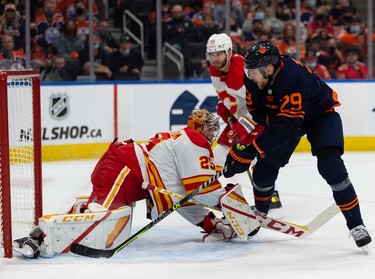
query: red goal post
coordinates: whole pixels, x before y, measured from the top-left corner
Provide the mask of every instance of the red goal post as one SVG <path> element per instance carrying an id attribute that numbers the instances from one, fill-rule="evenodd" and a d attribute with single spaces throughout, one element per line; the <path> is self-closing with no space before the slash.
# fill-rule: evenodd
<path id="1" fill-rule="evenodd" d="M 41 134 L 40 80 L 38 71 L 30 70 L 21 70 L 19 71 L 0 71 L 0 189 L 0 257 L 2 251 L 4 257 L 12 257 L 12 241 L 14 237 L 26 236 L 30 228 L 38 223 L 38 219 L 42 214 L 42 183 Z M 17 229 L 19 234 L 24 235 L 17 235 Z"/>

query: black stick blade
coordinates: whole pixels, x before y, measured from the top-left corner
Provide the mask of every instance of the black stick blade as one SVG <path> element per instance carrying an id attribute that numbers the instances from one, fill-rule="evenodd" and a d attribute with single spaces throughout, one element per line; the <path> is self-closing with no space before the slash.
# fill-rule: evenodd
<path id="1" fill-rule="evenodd" d="M 100 258 L 102 257 L 109 258 L 113 255 L 115 251 L 113 250 L 104 250 L 92 248 L 76 243 L 73 243 L 70 249 L 71 252 L 78 255 L 95 258 Z"/>

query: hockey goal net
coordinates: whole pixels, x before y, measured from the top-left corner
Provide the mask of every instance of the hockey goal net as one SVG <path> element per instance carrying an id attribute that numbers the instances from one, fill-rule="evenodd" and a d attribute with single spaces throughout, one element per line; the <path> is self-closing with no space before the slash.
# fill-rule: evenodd
<path id="1" fill-rule="evenodd" d="M 26 236 L 29 231 L 37 222 L 42 213 L 41 168 L 41 125 L 40 102 L 40 81 L 38 72 L 30 70 L 20 71 L 0 71 L 0 78 L 0 191 L 0 256 L 12 257 L 12 238 Z"/>

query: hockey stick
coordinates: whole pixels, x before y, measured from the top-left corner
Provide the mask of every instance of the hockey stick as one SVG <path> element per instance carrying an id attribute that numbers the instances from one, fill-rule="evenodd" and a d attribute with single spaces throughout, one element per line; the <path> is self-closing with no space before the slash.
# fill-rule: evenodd
<path id="1" fill-rule="evenodd" d="M 284 221 L 274 218 L 254 213 L 259 222 L 261 227 L 293 236 L 299 238 L 308 236 L 314 233 L 314 232 L 340 212 L 339 207 L 334 203 L 327 208 L 306 225 L 301 225 L 286 221 Z M 184 196 L 162 188 L 157 187 L 153 185 L 148 184 L 147 189 L 167 195 L 178 198 L 182 199 Z M 192 199 L 189 202 L 212 209 L 221 211 L 219 208 L 207 206 Z"/>
<path id="2" fill-rule="evenodd" d="M 173 212 L 177 210 L 183 204 L 187 202 L 196 195 L 220 177 L 226 171 L 226 167 L 224 169 L 218 172 L 208 180 L 187 195 L 182 199 L 174 204 L 169 209 L 162 213 L 154 219 L 148 224 L 144 227 L 115 248 L 107 250 L 91 248 L 80 244 L 79 243 L 75 243 L 71 246 L 70 250 L 72 253 L 84 256 L 96 258 L 103 257 L 108 258 L 112 256 L 116 253 L 120 251 L 157 224 Z"/>
<path id="3" fill-rule="evenodd" d="M 254 184 L 254 183 L 252 175 L 250 171 L 250 169 L 246 169 L 248 170 L 246 171 L 250 181 L 253 186 Z"/>
<path id="4" fill-rule="evenodd" d="M 292 225 L 303 230 L 305 232 L 301 234 L 299 233 L 298 232 L 295 236 L 299 237 L 303 235 L 306 236 L 306 235 L 310 235 L 340 212 L 340 210 L 338 206 L 334 203 L 333 203 L 316 217 L 306 225 L 299 225 L 288 222 L 280 222 L 280 224 L 286 223 L 287 224 Z M 265 216 L 261 215 L 257 215 L 258 219 L 260 222 L 262 227 L 267 226 L 267 227 L 272 224 L 267 220 L 268 218 L 263 221 L 262 220 Z M 253 187 L 254 187 L 254 181 L 251 173 L 249 169 L 248 168 L 247 173 L 247 174 Z M 289 230 L 284 231 L 286 232 L 282 231 L 283 232 L 289 234 Z M 265 225 L 263 222 L 266 221 Z"/>
<path id="5" fill-rule="evenodd" d="M 152 185 L 148 183 L 145 183 L 142 187 L 149 190 L 160 193 L 164 195 L 170 196 L 176 198 L 181 199 L 185 198 L 185 196 L 168 190 L 163 188 Z M 214 210 L 221 211 L 219 208 L 215 207 L 213 207 L 200 203 L 197 201 L 193 199 L 189 199 L 191 200 L 187 201 L 196 205 L 200 205 L 200 206 L 209 208 Z"/>

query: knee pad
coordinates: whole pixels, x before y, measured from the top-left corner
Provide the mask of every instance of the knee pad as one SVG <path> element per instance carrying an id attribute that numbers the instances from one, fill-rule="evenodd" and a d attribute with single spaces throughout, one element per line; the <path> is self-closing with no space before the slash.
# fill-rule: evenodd
<path id="1" fill-rule="evenodd" d="M 317 164 L 319 173 L 326 181 L 330 185 L 334 185 L 343 181 L 348 177 L 347 171 L 343 161 L 341 158 L 341 152 L 340 148 L 336 147 L 327 147 L 317 151 L 317 156 L 318 162 Z"/>

